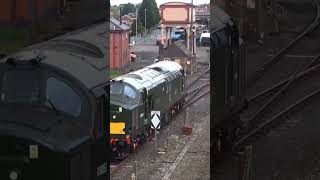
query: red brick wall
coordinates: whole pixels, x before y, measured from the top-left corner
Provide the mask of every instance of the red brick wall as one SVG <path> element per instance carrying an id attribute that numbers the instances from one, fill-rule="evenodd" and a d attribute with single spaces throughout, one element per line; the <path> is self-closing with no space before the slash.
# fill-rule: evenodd
<path id="1" fill-rule="evenodd" d="M 61 4 L 61 0 L 1 0 L 0 13 L 0 23 L 9 24 L 15 23 L 20 24 L 28 24 L 32 22 L 33 16 L 33 15 L 37 16 L 35 18 L 39 20 L 44 20 L 48 17 L 55 17 L 57 14 L 57 10 L 62 6 Z"/>
<path id="2" fill-rule="evenodd" d="M 11 5 L 13 0 L 1 0 L 0 13 L 0 22 L 6 22 L 10 21 L 11 17 L 11 8 L 12 10 Z"/>
<path id="3" fill-rule="evenodd" d="M 129 64 L 130 56 L 129 44 L 128 39 L 129 37 L 128 32 L 120 31 L 111 31 L 110 34 L 110 68 L 113 69 L 121 70 L 124 67 Z"/>

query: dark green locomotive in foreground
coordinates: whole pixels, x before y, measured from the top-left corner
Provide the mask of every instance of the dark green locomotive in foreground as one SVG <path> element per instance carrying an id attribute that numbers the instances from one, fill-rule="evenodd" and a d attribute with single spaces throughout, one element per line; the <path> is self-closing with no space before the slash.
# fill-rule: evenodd
<path id="1" fill-rule="evenodd" d="M 135 149 L 138 144 L 142 143 L 149 134 L 151 125 L 151 111 L 161 111 L 161 120 L 160 124 L 163 125 L 169 121 L 174 112 L 182 108 L 185 95 L 185 85 L 184 70 L 178 63 L 171 61 L 161 61 L 144 68 L 118 77 L 111 81 L 110 94 L 110 141 L 114 159 L 121 159 L 126 157 L 131 150 Z"/>
<path id="2" fill-rule="evenodd" d="M 0 60 L 0 141 L 1 145 L 0 152 L 0 180 L 105 180 L 109 177 L 108 172 L 109 168 L 108 161 L 109 144 L 106 140 L 106 135 L 109 130 L 105 120 L 109 117 L 109 100 L 108 95 L 110 82 L 108 78 L 107 56 L 102 47 L 106 34 L 99 34 L 98 38 L 96 33 L 105 31 L 106 23 L 70 33 L 61 37 L 25 48 L 20 51 Z"/>

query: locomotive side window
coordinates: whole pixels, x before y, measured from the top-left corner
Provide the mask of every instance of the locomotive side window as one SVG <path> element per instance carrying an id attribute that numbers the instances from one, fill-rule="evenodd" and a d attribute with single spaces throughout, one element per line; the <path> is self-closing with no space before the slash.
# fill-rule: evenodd
<path id="1" fill-rule="evenodd" d="M 81 112 L 81 99 L 79 95 L 70 87 L 62 81 L 52 77 L 50 77 L 47 81 L 46 94 L 47 98 L 51 101 L 57 110 L 64 112 L 71 115 L 75 117 L 79 116 Z"/>
<path id="2" fill-rule="evenodd" d="M 4 102 L 9 103 L 17 103 L 30 104 L 39 103 L 40 101 L 40 82 L 39 73 L 36 71 L 14 70 L 9 71 L 4 73 L 3 82 L 3 91 L 1 95 L 1 98 Z M 20 90 L 23 89 L 23 91 Z"/>

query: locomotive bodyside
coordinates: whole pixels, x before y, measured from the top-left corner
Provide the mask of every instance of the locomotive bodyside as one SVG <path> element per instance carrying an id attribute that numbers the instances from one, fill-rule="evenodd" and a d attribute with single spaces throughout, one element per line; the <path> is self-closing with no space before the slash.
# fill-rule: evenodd
<path id="1" fill-rule="evenodd" d="M 244 50 L 244 45 L 239 35 L 237 26 L 225 12 L 216 6 L 212 8 L 211 35 L 211 47 L 210 58 L 213 65 L 211 71 L 213 78 L 215 91 L 214 96 L 211 96 L 211 101 L 213 105 L 213 120 L 211 124 L 211 131 L 213 139 L 213 150 L 219 152 L 228 147 L 237 134 L 240 126 L 241 126 L 239 118 L 237 115 L 245 106 L 246 102 L 245 97 L 245 71 L 244 67 L 245 63 Z"/>

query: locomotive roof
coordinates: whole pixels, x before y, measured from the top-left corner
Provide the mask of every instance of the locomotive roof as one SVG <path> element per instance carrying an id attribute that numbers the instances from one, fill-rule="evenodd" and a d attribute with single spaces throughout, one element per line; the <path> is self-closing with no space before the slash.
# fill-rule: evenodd
<path id="1" fill-rule="evenodd" d="M 214 5 L 211 10 L 211 20 L 210 25 L 212 30 L 213 28 L 213 31 L 219 31 L 219 30 L 224 28 L 228 23 L 232 23 L 231 18 L 226 12 L 216 5 Z"/>
<path id="2" fill-rule="evenodd" d="M 137 89 L 138 90 L 145 88 L 149 90 L 161 83 L 165 82 L 167 77 L 168 78 L 181 71 L 182 67 L 177 63 L 173 61 L 161 61 L 148 66 L 144 68 L 138 70 L 118 77 L 113 80 L 117 81 L 121 80 L 131 85 Z"/>
<path id="3" fill-rule="evenodd" d="M 41 63 L 53 66 L 66 72 L 81 82 L 89 89 L 91 89 L 106 82 L 109 75 L 107 63 L 107 37 L 105 23 L 77 31 L 61 36 L 49 41 L 30 46 L 11 56 L 18 60 L 29 60 L 38 57 L 44 57 L 41 62 Z M 1 59 L 0 63 L 6 61 L 6 59 Z"/>

